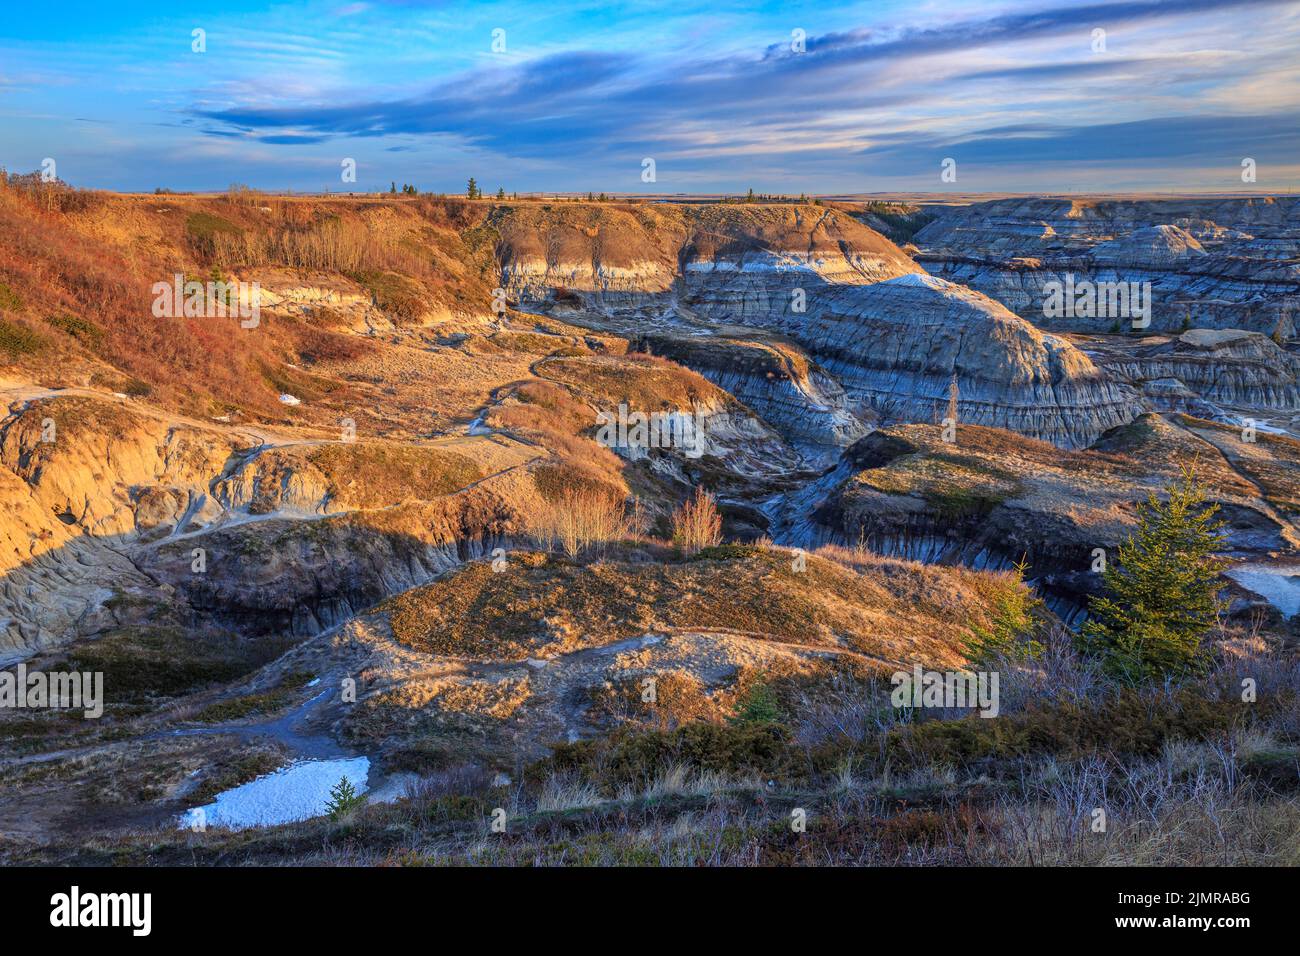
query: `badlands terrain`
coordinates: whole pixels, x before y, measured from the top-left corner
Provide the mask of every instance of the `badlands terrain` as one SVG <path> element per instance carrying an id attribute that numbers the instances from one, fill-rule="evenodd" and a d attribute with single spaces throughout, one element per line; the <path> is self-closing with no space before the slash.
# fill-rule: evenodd
<path id="1" fill-rule="evenodd" d="M 1290 197 L 748 203 L 106 194 L 15 180 L 0 191 L 0 662 L 10 669 L 103 672 L 104 714 L 0 708 L 0 860 L 9 863 L 427 863 L 607 864 L 1300 862 L 1300 331 L 1300 202 Z M 1073 633 L 1102 584 L 1094 565 L 1135 531 L 1136 507 L 1191 466 L 1223 517 L 1224 610 L 1204 678 L 1160 687 L 1112 687 L 1077 649 Z M 999 717 L 944 710 L 918 719 L 889 706 L 893 672 L 973 666 L 981 645 L 1034 645 L 1031 660 L 1002 661 Z M 259 316 L 157 315 L 155 285 L 187 280 L 258 283 Z M 1069 281 L 1150 283 L 1150 317 L 1045 314 L 1044 301 Z M 698 421 L 698 442 L 647 448 L 599 442 L 599 416 L 620 408 Z M 698 550 L 674 544 L 672 515 L 702 487 L 722 512 L 721 543 Z M 343 777 L 369 802 L 326 816 L 327 791 Z"/>

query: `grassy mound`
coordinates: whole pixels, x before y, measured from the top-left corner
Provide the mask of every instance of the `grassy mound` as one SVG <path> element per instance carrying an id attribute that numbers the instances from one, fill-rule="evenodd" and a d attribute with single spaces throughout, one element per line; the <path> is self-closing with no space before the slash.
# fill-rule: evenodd
<path id="1" fill-rule="evenodd" d="M 732 546 L 705 551 L 692 560 L 666 564 L 620 559 L 581 566 L 550 555 L 531 553 L 512 557 L 506 572 L 496 573 L 485 563 L 472 564 L 454 575 L 391 599 L 379 608 L 388 613 L 395 638 L 407 646 L 435 654 L 516 660 L 553 650 L 564 651 L 605 644 L 658 629 L 728 630 L 783 642 L 848 650 L 889 661 L 919 659 L 956 662 L 973 626 L 993 626 L 1000 591 L 1023 587 L 1012 577 L 878 559 L 857 570 L 812 555 L 803 571 L 786 551 Z"/>
<path id="2" fill-rule="evenodd" d="M 360 443 L 322 446 L 310 454 L 309 461 L 326 476 L 330 498 L 350 508 L 378 508 L 409 500 L 427 500 L 455 492 L 484 477 L 482 469 L 467 456 L 434 448 Z"/>

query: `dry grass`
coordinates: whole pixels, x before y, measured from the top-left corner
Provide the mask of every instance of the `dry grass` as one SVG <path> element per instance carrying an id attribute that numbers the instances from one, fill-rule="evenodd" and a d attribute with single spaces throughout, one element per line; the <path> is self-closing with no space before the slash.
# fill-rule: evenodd
<path id="1" fill-rule="evenodd" d="M 326 476 L 330 498 L 351 508 L 374 508 L 385 507 L 409 500 L 427 500 L 458 491 L 483 478 L 484 472 L 474 461 L 457 453 L 425 446 L 399 446 L 374 443 L 324 445 L 310 453 L 308 460 Z"/>
<path id="2" fill-rule="evenodd" d="M 997 608 L 965 577 L 978 572 L 880 560 L 874 572 L 862 574 L 811 555 L 801 571 L 787 553 L 735 546 L 704 550 L 690 560 L 674 563 L 649 562 L 635 550 L 624 560 L 614 548 L 599 562 L 583 566 L 540 553 L 512 555 L 508 573 L 494 573 L 486 563 L 474 563 L 445 578 L 390 599 L 380 609 L 388 612 L 395 638 L 406 645 L 436 654 L 517 660 L 547 651 L 573 650 L 665 629 L 727 630 L 800 645 L 842 647 L 891 661 L 919 659 L 937 664 L 962 662 L 972 624 L 990 625 Z M 1024 587 L 1008 579 L 1004 587 Z"/>
<path id="3" fill-rule="evenodd" d="M 599 356 L 549 359 L 542 367 L 545 376 L 571 388 L 602 410 L 611 410 L 625 402 L 632 411 L 688 410 L 705 403 L 723 405 L 735 403 L 728 394 L 701 376 L 664 358 L 641 354 L 622 356 Z"/>
<path id="4" fill-rule="evenodd" d="M 280 370 L 286 362 L 355 360 L 365 348 L 326 330 L 264 314 L 258 329 L 241 329 L 235 319 L 155 318 L 151 286 L 178 273 L 204 279 L 215 268 L 228 278 L 251 282 L 273 273 L 282 281 L 303 273 L 308 284 L 347 287 L 358 281 L 394 321 L 405 322 L 428 315 L 484 315 L 491 301 L 489 278 L 483 267 L 492 250 L 471 237 L 486 209 L 462 209 L 457 203 L 365 202 L 344 199 L 297 201 L 259 197 L 134 197 L 66 190 L 28 189 L 0 183 L 0 304 L 12 334 L 0 334 L 0 363 L 17 365 L 24 377 L 50 384 L 68 384 L 89 378 L 115 390 L 134 388 L 158 404 L 195 415 L 219 415 L 235 410 L 264 419 L 283 420 L 287 414 L 265 370 Z M 33 335 L 42 335 L 59 348 L 41 348 Z"/>

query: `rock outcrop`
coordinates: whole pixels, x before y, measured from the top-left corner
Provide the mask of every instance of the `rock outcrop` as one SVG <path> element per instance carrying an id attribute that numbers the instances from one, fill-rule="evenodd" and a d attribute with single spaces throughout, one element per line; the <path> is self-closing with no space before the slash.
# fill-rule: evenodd
<path id="1" fill-rule="evenodd" d="M 269 447 L 247 433 L 175 418 L 107 395 L 78 394 L 22 400 L 0 425 L 0 482 L 4 503 L 0 531 L 0 661 L 15 659 L 117 626 L 157 620 L 234 624 L 249 633 L 315 633 L 399 590 L 412 586 L 508 537 L 529 487 L 506 493 L 512 483 L 532 481 L 517 468 L 538 456 L 531 447 L 502 437 L 452 439 L 455 448 L 481 452 L 502 473 L 488 478 L 469 456 L 433 446 L 397 447 L 333 441 Z"/>
<path id="2" fill-rule="evenodd" d="M 775 340 L 695 337 L 653 332 L 641 338 L 637 346 L 687 366 L 745 403 L 789 441 L 814 460 L 830 459 L 870 431 L 875 417 L 853 409 L 843 387 L 794 343 Z"/>
<path id="3" fill-rule="evenodd" d="M 152 579 L 170 583 L 190 620 L 235 628 L 242 634 L 310 636 L 342 622 L 392 595 L 424 583 L 464 561 L 486 556 L 495 547 L 509 544 L 511 532 L 517 530 L 517 509 L 497 493 L 477 489 L 472 493 L 410 504 L 379 512 L 353 512 L 306 520 L 277 517 L 216 528 L 201 537 L 167 540 L 133 554 L 137 566 Z M 192 572 L 192 548 L 202 546 L 206 557 L 204 574 Z"/>
<path id="4" fill-rule="evenodd" d="M 961 206 L 927 207 L 937 218 L 916 234 L 917 260 L 933 273 L 982 291 L 1033 322 L 1044 322 L 1045 285 L 1073 281 L 1150 283 L 1153 299 L 1151 329 L 1170 331 L 1188 327 L 1237 328 L 1295 336 L 1294 318 L 1300 301 L 1300 202 L 1292 197 L 1245 199 L 1190 199 L 1138 201 L 1047 199 L 1007 199 Z M 1051 328 L 1104 332 L 1116 324 L 1116 315 L 1051 318 Z"/>
<path id="5" fill-rule="evenodd" d="M 1186 407 L 1185 390 L 1206 401 L 1223 407 L 1291 411 L 1300 410 L 1300 358 L 1285 350 L 1261 333 L 1239 330 L 1193 329 L 1171 338 L 1159 337 L 1151 344 L 1122 349 L 1113 343 L 1098 347 L 1093 356 L 1099 365 L 1143 389 L 1156 407 L 1164 409 L 1196 411 Z"/>
<path id="6" fill-rule="evenodd" d="M 1065 451 L 1002 431 L 960 426 L 954 442 L 943 442 L 939 428 L 920 425 L 890 427 L 867 436 L 846 453 L 847 468 L 815 513 L 814 522 L 797 529 L 806 547 L 825 541 L 846 544 L 864 543 L 874 551 L 926 561 L 999 568 L 1026 560 L 1031 577 L 1064 602 L 1057 610 L 1077 611 L 1101 580 L 1093 570 L 1099 548 L 1110 559 L 1135 526 L 1134 504 L 1180 479 L 1182 465 L 1195 460 L 1199 477 L 1226 524 L 1223 551 L 1258 556 L 1300 545 L 1300 513 L 1286 484 L 1300 475 L 1300 443 L 1270 435 L 1254 446 L 1241 442 L 1239 432 L 1217 426 L 1179 427 L 1151 414 L 1109 433 L 1087 450 Z"/>
<path id="7" fill-rule="evenodd" d="M 542 311 L 563 307 L 572 320 L 611 324 L 628 333 L 651 334 L 678 327 L 716 335 L 738 326 L 778 333 L 797 343 L 846 392 L 849 413 L 908 421 L 938 421 L 955 380 L 960 420 L 1016 430 L 1070 447 L 1087 444 L 1105 430 L 1131 420 L 1143 407 L 1135 392 L 1110 381 L 1067 341 L 1043 334 L 985 296 L 927 275 L 892 243 L 849 216 L 813 206 L 733 206 L 721 205 L 574 211 L 555 208 L 552 222 L 531 208 L 527 214 L 506 211 L 495 222 L 502 235 L 502 281 L 522 305 Z M 549 255 L 539 252 L 538 234 L 556 237 Z"/>
<path id="8" fill-rule="evenodd" d="M 983 295 L 935 277 L 914 273 L 868 285 L 824 287 L 810 297 L 806 314 L 790 310 L 762 315 L 765 328 L 791 336 L 863 407 L 870 408 L 886 420 L 938 422 L 944 418 L 955 382 L 957 417 L 960 422 L 1004 428 L 1067 447 L 1085 446 L 1106 430 L 1131 420 L 1141 409 L 1140 399 L 1131 389 L 1108 379 L 1084 354 L 1059 337 L 1044 334 Z M 725 305 L 697 305 L 698 313 L 721 312 Z"/>

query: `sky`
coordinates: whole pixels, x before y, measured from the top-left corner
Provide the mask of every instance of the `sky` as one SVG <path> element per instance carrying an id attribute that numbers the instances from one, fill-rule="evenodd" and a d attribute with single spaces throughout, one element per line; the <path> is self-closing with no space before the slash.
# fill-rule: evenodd
<path id="1" fill-rule="evenodd" d="M 138 191 L 224 189 L 235 182 L 269 190 L 371 191 L 411 182 L 423 192 L 462 192 L 470 175 L 489 193 L 551 191 L 638 193 L 758 192 L 765 193 L 963 192 L 1288 191 L 1300 184 L 1300 2 L 1194 0 L 1106 2 L 890 0 L 844 5 L 683 0 L 621 3 L 423 2 L 419 0 L 329 0 L 308 3 L 64 0 L 0 22 L 0 167 L 34 171 L 50 158 L 59 177 L 77 186 Z M 1255 182 L 1242 182 L 1245 159 L 1254 160 Z"/>

